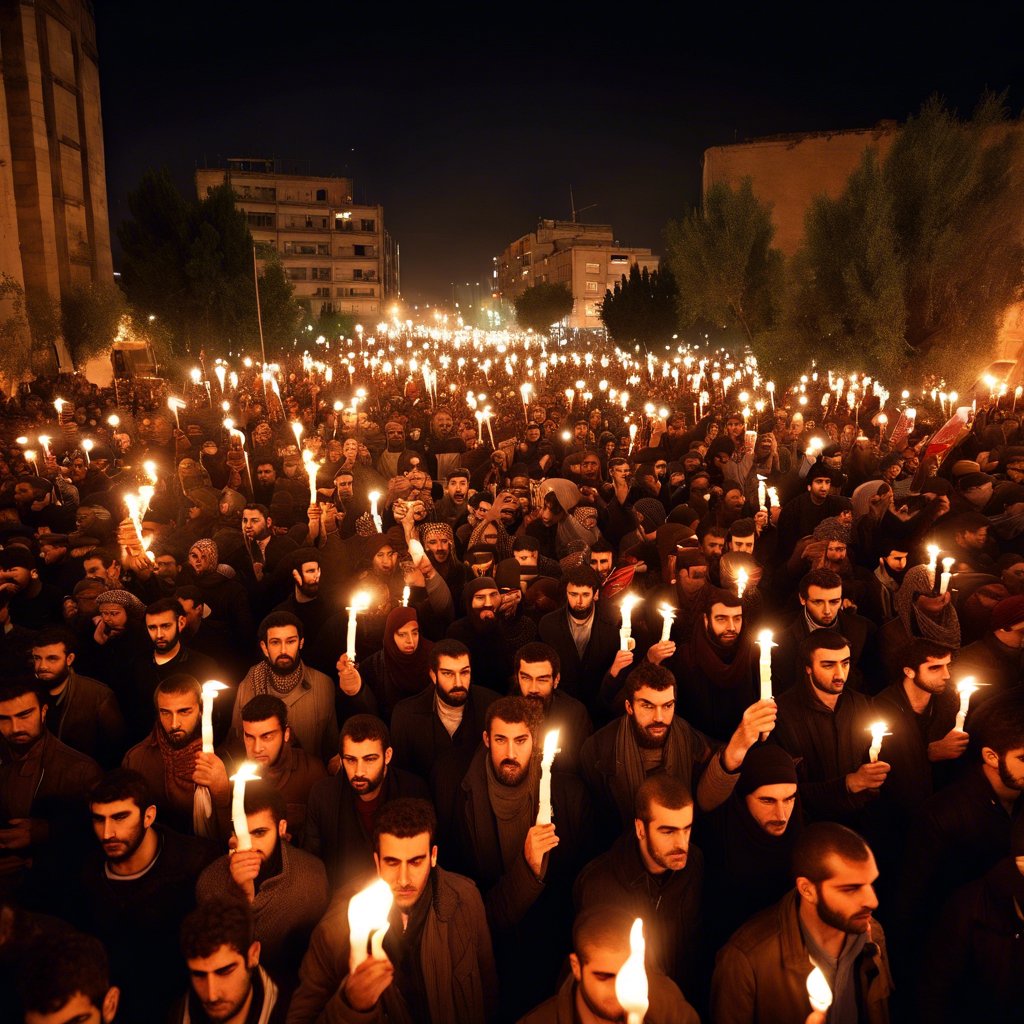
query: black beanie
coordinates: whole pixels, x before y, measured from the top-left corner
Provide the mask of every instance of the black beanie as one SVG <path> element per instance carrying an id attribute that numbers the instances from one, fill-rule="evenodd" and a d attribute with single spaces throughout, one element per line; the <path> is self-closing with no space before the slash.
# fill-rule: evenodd
<path id="1" fill-rule="evenodd" d="M 737 793 L 744 796 L 765 785 L 797 783 L 796 767 L 793 758 L 779 746 L 771 743 L 763 743 L 753 746 L 746 754 L 736 788 Z"/>

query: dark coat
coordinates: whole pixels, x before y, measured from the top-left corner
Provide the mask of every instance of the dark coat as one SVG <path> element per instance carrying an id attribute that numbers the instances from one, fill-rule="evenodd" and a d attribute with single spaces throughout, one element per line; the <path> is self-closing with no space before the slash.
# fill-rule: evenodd
<path id="1" fill-rule="evenodd" d="M 341 771 L 336 775 L 323 778 L 314 784 L 310 792 L 306 810 L 304 849 L 320 858 L 325 863 L 331 888 L 336 890 L 355 877 L 368 874 L 374 870 L 372 835 L 366 832 L 356 810 L 355 801 L 359 798 L 348 783 L 345 773 Z M 390 800 L 402 797 L 429 798 L 427 784 L 417 776 L 391 765 L 381 787 L 378 809 Z"/>
<path id="2" fill-rule="evenodd" d="M 848 687 L 864 693 L 877 693 L 887 684 L 880 666 L 877 644 L 876 628 L 870 620 L 848 609 L 839 612 L 834 628 L 850 643 L 851 661 Z M 773 691 L 777 696 L 801 682 L 807 677 L 801 657 L 801 644 L 810 634 L 803 607 L 783 633 L 775 637 L 778 647 L 772 652 L 773 678 Z"/>
<path id="3" fill-rule="evenodd" d="M 580 701 L 562 692 L 560 687 L 553 692 L 551 704 L 538 731 L 538 736 L 543 736 L 550 730 L 558 728 L 559 732 L 559 750 L 556 763 L 559 770 L 563 772 L 579 772 L 580 754 L 584 742 L 594 732 L 591 720 L 586 708 Z"/>
<path id="4" fill-rule="evenodd" d="M 568 615 L 565 605 L 541 617 L 538 626 L 539 639 L 553 647 L 558 654 L 561 664 L 559 689 L 586 704 L 593 717 L 597 712 L 597 701 L 601 680 L 610 667 L 620 644 L 618 623 L 601 614 L 600 601 L 596 607 L 590 638 L 581 659 L 569 628 Z"/>
<path id="5" fill-rule="evenodd" d="M 674 982 L 662 975 L 649 970 L 649 1008 L 644 1017 L 645 1024 L 700 1024 L 700 1019 L 696 1011 L 688 1002 Z M 576 984 L 570 975 L 563 983 L 556 994 L 521 1018 L 518 1024 L 574 1024 L 578 1019 L 576 1011 Z"/>
<path id="6" fill-rule="evenodd" d="M 73 672 L 69 674 L 66 688 L 59 703 L 50 707 L 47 718 L 47 726 L 56 737 L 69 746 L 91 757 L 107 769 L 117 766 L 124 749 L 125 723 L 114 692 L 100 681 Z"/>
<path id="7" fill-rule="evenodd" d="M 691 843 L 686 865 L 682 870 L 668 873 L 668 878 L 656 878 L 649 873 L 642 859 L 634 830 L 630 829 L 619 837 L 610 850 L 589 863 L 580 874 L 574 886 L 574 898 L 577 910 L 608 904 L 629 911 L 633 916 L 643 917 L 645 936 L 653 963 L 686 991 L 690 991 L 698 961 L 698 943 L 700 934 L 701 890 L 704 872 L 704 860 L 700 850 Z"/>

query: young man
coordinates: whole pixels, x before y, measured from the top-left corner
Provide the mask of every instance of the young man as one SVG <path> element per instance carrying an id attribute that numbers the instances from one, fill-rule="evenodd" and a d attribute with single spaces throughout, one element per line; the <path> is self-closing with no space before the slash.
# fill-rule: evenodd
<path id="1" fill-rule="evenodd" d="M 807 827 L 795 847 L 793 865 L 796 887 L 777 904 L 758 914 L 737 931 L 719 953 L 712 982 L 712 1019 L 733 1024 L 804 1021 L 808 1015 L 807 977 L 814 965 L 821 969 L 834 995 L 830 1019 L 880 1024 L 889 1021 L 888 1000 L 893 987 L 882 929 L 872 915 L 879 905 L 873 887 L 879 875 L 872 851 L 860 836 L 839 824 L 825 822 Z"/>
<path id="2" fill-rule="evenodd" d="M 273 786 L 261 780 L 247 785 L 245 796 L 246 820 L 251 840 L 251 849 L 243 851 L 234 848 L 205 868 L 196 885 L 196 898 L 200 903 L 219 898 L 246 901 L 252 913 L 254 936 L 261 945 L 263 962 L 285 992 L 295 987 L 299 962 L 313 930 L 329 902 L 326 872 L 321 861 L 311 854 L 291 846 L 286 839 L 288 825 L 283 797 Z"/>
<path id="3" fill-rule="evenodd" d="M 254 936 L 253 922 L 246 907 L 234 901 L 220 900 L 203 904 L 190 914 L 182 924 L 180 940 L 181 952 L 188 970 L 190 987 L 170 1019 L 177 1024 L 281 1024 L 285 1021 L 286 1001 L 282 999 L 275 982 L 260 963 L 261 944 Z"/>
<path id="4" fill-rule="evenodd" d="M 290 1005 L 289 1024 L 311 1024 L 315 1021 L 412 1020 L 412 1006 L 420 1019 L 435 1024 L 486 1024 L 497 1010 L 497 987 L 491 941 L 481 898 L 473 881 L 437 867 L 436 818 L 428 801 L 398 798 L 384 808 L 374 830 L 376 873 L 390 886 L 394 899 L 381 957 L 370 956 L 350 973 L 349 930 L 347 920 L 349 899 L 369 878 L 340 891 L 313 935 L 300 972 L 301 984 Z"/>

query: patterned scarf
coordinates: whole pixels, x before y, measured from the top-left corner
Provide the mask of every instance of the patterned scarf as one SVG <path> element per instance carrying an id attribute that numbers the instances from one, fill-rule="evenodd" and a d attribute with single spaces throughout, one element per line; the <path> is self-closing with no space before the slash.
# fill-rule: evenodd
<path id="1" fill-rule="evenodd" d="M 171 745 L 159 723 L 154 726 L 154 733 L 159 746 L 164 770 L 165 789 L 170 803 L 177 808 L 190 813 L 196 835 L 213 838 L 215 834 L 212 812 L 212 800 L 206 787 L 196 785 L 193 781 L 197 758 L 202 749 L 202 737 L 198 736 L 183 748 L 177 749 Z"/>
<path id="2" fill-rule="evenodd" d="M 936 621 L 926 614 L 919 614 L 914 607 L 914 600 L 920 594 L 932 594 L 932 579 L 927 565 L 917 565 L 907 570 L 902 583 L 895 596 L 896 610 L 909 636 L 920 637 L 940 643 L 955 650 L 960 648 L 960 626 L 956 611 L 951 601 L 942 608 L 940 620 Z"/>
<path id="3" fill-rule="evenodd" d="M 282 697 L 288 695 L 298 686 L 302 679 L 304 670 L 303 661 L 299 659 L 294 670 L 290 674 L 282 675 L 275 673 L 268 662 L 264 659 L 254 667 L 252 677 L 253 695 L 261 695 L 269 693 L 273 695 Z"/>

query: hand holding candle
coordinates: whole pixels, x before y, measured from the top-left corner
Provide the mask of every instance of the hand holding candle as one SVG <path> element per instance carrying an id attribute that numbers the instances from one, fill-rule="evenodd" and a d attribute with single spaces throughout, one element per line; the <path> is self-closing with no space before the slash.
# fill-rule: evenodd
<path id="1" fill-rule="evenodd" d="M 247 781 L 254 781 L 259 779 L 258 766 L 255 762 L 245 761 L 239 765 L 235 775 L 231 776 L 231 780 L 234 784 L 232 802 L 232 820 L 237 841 L 236 850 L 248 850 L 252 848 L 245 810 L 245 789 Z"/>
<path id="2" fill-rule="evenodd" d="M 777 645 L 773 641 L 773 632 L 769 629 L 764 629 L 759 632 L 756 642 L 760 649 L 759 667 L 760 683 L 760 700 L 773 700 L 771 666 L 771 649 Z"/>
<path id="3" fill-rule="evenodd" d="M 630 955 L 617 973 L 615 981 L 615 996 L 626 1016 L 626 1024 L 642 1024 L 649 1007 L 649 993 L 648 980 L 645 968 L 645 944 L 642 918 L 636 918 L 630 931 Z"/>
<path id="4" fill-rule="evenodd" d="M 872 738 L 872 742 L 869 751 L 869 761 L 872 763 L 878 762 L 884 736 L 893 735 L 888 730 L 887 722 L 879 721 L 870 725 L 869 728 Z"/>
<path id="5" fill-rule="evenodd" d="M 626 594 L 622 600 L 621 607 L 620 649 L 624 651 L 629 651 L 629 643 L 631 636 L 631 616 L 632 610 L 641 599 L 633 594 Z"/>
<path id="6" fill-rule="evenodd" d="M 380 492 L 375 491 L 369 493 L 368 497 L 371 503 L 371 507 L 370 514 L 378 533 L 382 533 L 382 518 L 378 511 L 378 504 L 380 497 Z"/>
<path id="7" fill-rule="evenodd" d="M 536 824 L 541 825 L 551 824 L 552 820 L 551 787 L 551 770 L 554 757 L 559 751 L 558 745 L 559 735 L 559 729 L 553 729 L 547 732 L 544 740 L 541 764 L 542 769 L 539 794 L 539 806 Z"/>
<path id="8" fill-rule="evenodd" d="M 961 732 L 965 731 L 965 723 L 969 708 L 970 698 L 979 687 L 972 675 L 962 679 L 957 685 L 957 692 L 960 699 L 959 708 L 955 723 L 955 729 Z"/>
<path id="9" fill-rule="evenodd" d="M 371 956 L 378 958 L 383 957 L 382 943 L 389 926 L 388 918 L 393 904 L 393 892 L 384 879 L 378 879 L 350 898 L 348 910 L 350 953 L 350 973 Z M 372 950 L 367 949 L 372 938 Z"/>
<path id="10" fill-rule="evenodd" d="M 674 608 L 664 604 L 658 609 L 663 619 L 663 624 L 660 642 L 665 643 L 670 639 L 670 635 L 676 612 Z"/>

